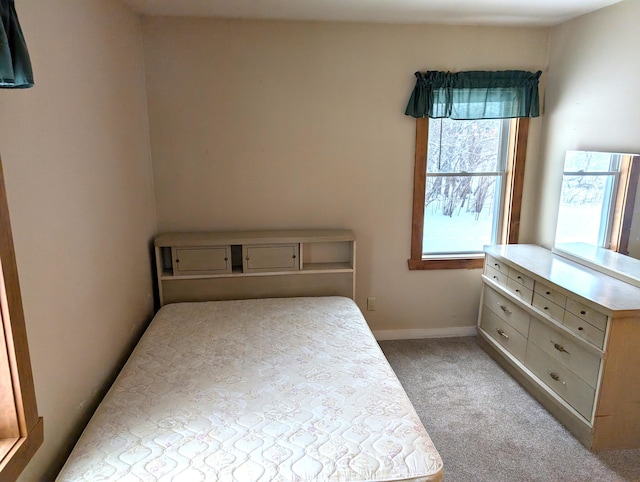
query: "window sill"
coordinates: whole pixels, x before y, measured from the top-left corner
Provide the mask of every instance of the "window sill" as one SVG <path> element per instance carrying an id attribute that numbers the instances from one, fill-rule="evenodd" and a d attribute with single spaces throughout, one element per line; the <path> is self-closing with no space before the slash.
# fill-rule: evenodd
<path id="1" fill-rule="evenodd" d="M 0 441 L 5 443 L 0 444 L 4 450 L 2 454 L 3 456 L 0 462 L 0 480 L 5 481 L 17 480 L 17 479 L 42 443 L 43 441 L 43 420 L 41 416 L 37 423 L 29 433 L 28 436 L 10 440 L 4 439 Z"/>
<path id="2" fill-rule="evenodd" d="M 438 259 L 408 259 L 408 266 L 409 270 L 431 270 L 454 269 L 479 269 L 483 267 L 484 263 L 484 256 L 477 257 Z"/>

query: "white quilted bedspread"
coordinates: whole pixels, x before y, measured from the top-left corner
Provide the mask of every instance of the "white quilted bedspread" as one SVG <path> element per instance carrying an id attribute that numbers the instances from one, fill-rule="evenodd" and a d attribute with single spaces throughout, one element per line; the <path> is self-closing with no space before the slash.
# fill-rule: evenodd
<path id="1" fill-rule="evenodd" d="M 158 313 L 116 381 L 94 415 L 59 476 L 58 481 L 158 481 L 381 481 L 396 480 L 429 481 L 441 479 L 442 461 L 406 395 L 372 335 L 354 301 L 345 298 L 329 297 L 185 303 L 164 306 Z"/>

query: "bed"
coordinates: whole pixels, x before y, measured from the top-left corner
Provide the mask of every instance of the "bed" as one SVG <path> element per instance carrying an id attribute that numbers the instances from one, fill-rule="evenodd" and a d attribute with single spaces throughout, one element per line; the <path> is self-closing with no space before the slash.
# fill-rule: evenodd
<path id="1" fill-rule="evenodd" d="M 114 383 L 92 417 L 58 477 L 58 482 L 111 480 L 126 481 L 339 481 L 441 481 L 442 461 L 404 391 L 380 349 L 355 301 L 355 234 L 349 230 L 165 233 L 154 240 L 160 308 Z"/>
<path id="2" fill-rule="evenodd" d="M 437 481 L 442 479 L 442 460 L 353 300 L 342 297 L 308 297 L 301 298 L 222 301 L 168 304 L 159 311 L 83 433 L 57 480 L 61 481 L 133 480 L 140 481 L 172 480 L 177 481 L 388 481 L 392 480 Z"/>

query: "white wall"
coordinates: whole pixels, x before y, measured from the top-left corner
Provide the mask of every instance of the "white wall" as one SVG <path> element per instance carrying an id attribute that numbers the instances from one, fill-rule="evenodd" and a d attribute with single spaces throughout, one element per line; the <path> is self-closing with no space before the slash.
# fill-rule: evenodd
<path id="1" fill-rule="evenodd" d="M 353 228 L 358 238 L 357 302 L 364 310 L 367 296 L 377 296 L 377 312 L 364 312 L 373 330 L 426 330 L 474 326 L 480 291 L 480 270 L 461 270 L 410 272 L 407 267 L 410 250 L 415 121 L 403 115 L 418 70 L 458 70 L 546 69 L 548 29 L 415 26 L 161 18 L 144 18 L 143 25 L 155 187 L 160 231 L 292 228 Z M 534 200 L 531 187 L 536 175 L 539 120 L 532 120 L 522 224 L 522 239 L 528 239 Z"/>
<path id="2" fill-rule="evenodd" d="M 29 90 L 0 90 L 0 151 L 5 173 L 39 412 L 44 418 L 45 442 L 22 476 L 22 481 L 52 480 L 108 380 L 151 313 L 151 267 L 148 246 L 155 231 L 155 212 L 152 187 L 140 25 L 138 18 L 115 0 L 22 0 L 16 4 L 33 62 L 36 86 Z"/>
<path id="3" fill-rule="evenodd" d="M 640 75 L 640 58 L 638 54 L 637 21 L 640 17 L 640 0 L 628 0 L 553 28 L 551 33 L 545 114 L 540 158 L 545 163 L 541 167 L 537 190 L 540 201 L 535 230 L 536 242 L 550 247 L 554 241 L 564 157 L 566 150 L 587 150 L 640 153 L 640 91 L 637 86 Z"/>

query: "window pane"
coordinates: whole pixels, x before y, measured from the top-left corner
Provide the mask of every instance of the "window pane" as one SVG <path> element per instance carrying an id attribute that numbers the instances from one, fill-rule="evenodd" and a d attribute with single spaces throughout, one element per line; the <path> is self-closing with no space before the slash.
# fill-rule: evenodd
<path id="1" fill-rule="evenodd" d="M 493 172 L 504 170 L 504 156 L 500 156 L 504 119 L 474 120 L 429 119 L 429 136 L 427 166 L 427 173 Z"/>
<path id="2" fill-rule="evenodd" d="M 481 252 L 484 245 L 495 243 L 497 230 L 497 214 L 499 206 L 500 176 L 453 176 L 439 177 L 427 177 L 425 201 L 425 213 L 423 239 L 423 254 L 454 253 L 464 253 Z"/>
<path id="3" fill-rule="evenodd" d="M 556 235 L 556 243 L 584 242 L 598 246 L 605 246 L 615 177 L 611 175 L 601 176 L 569 176 L 565 175 L 563 179 Z"/>
<path id="4" fill-rule="evenodd" d="M 568 151 L 566 155 L 564 172 L 577 172 L 581 171 L 588 172 L 595 172 L 618 171 L 620 164 L 620 155 L 603 152 L 579 151 Z"/>

